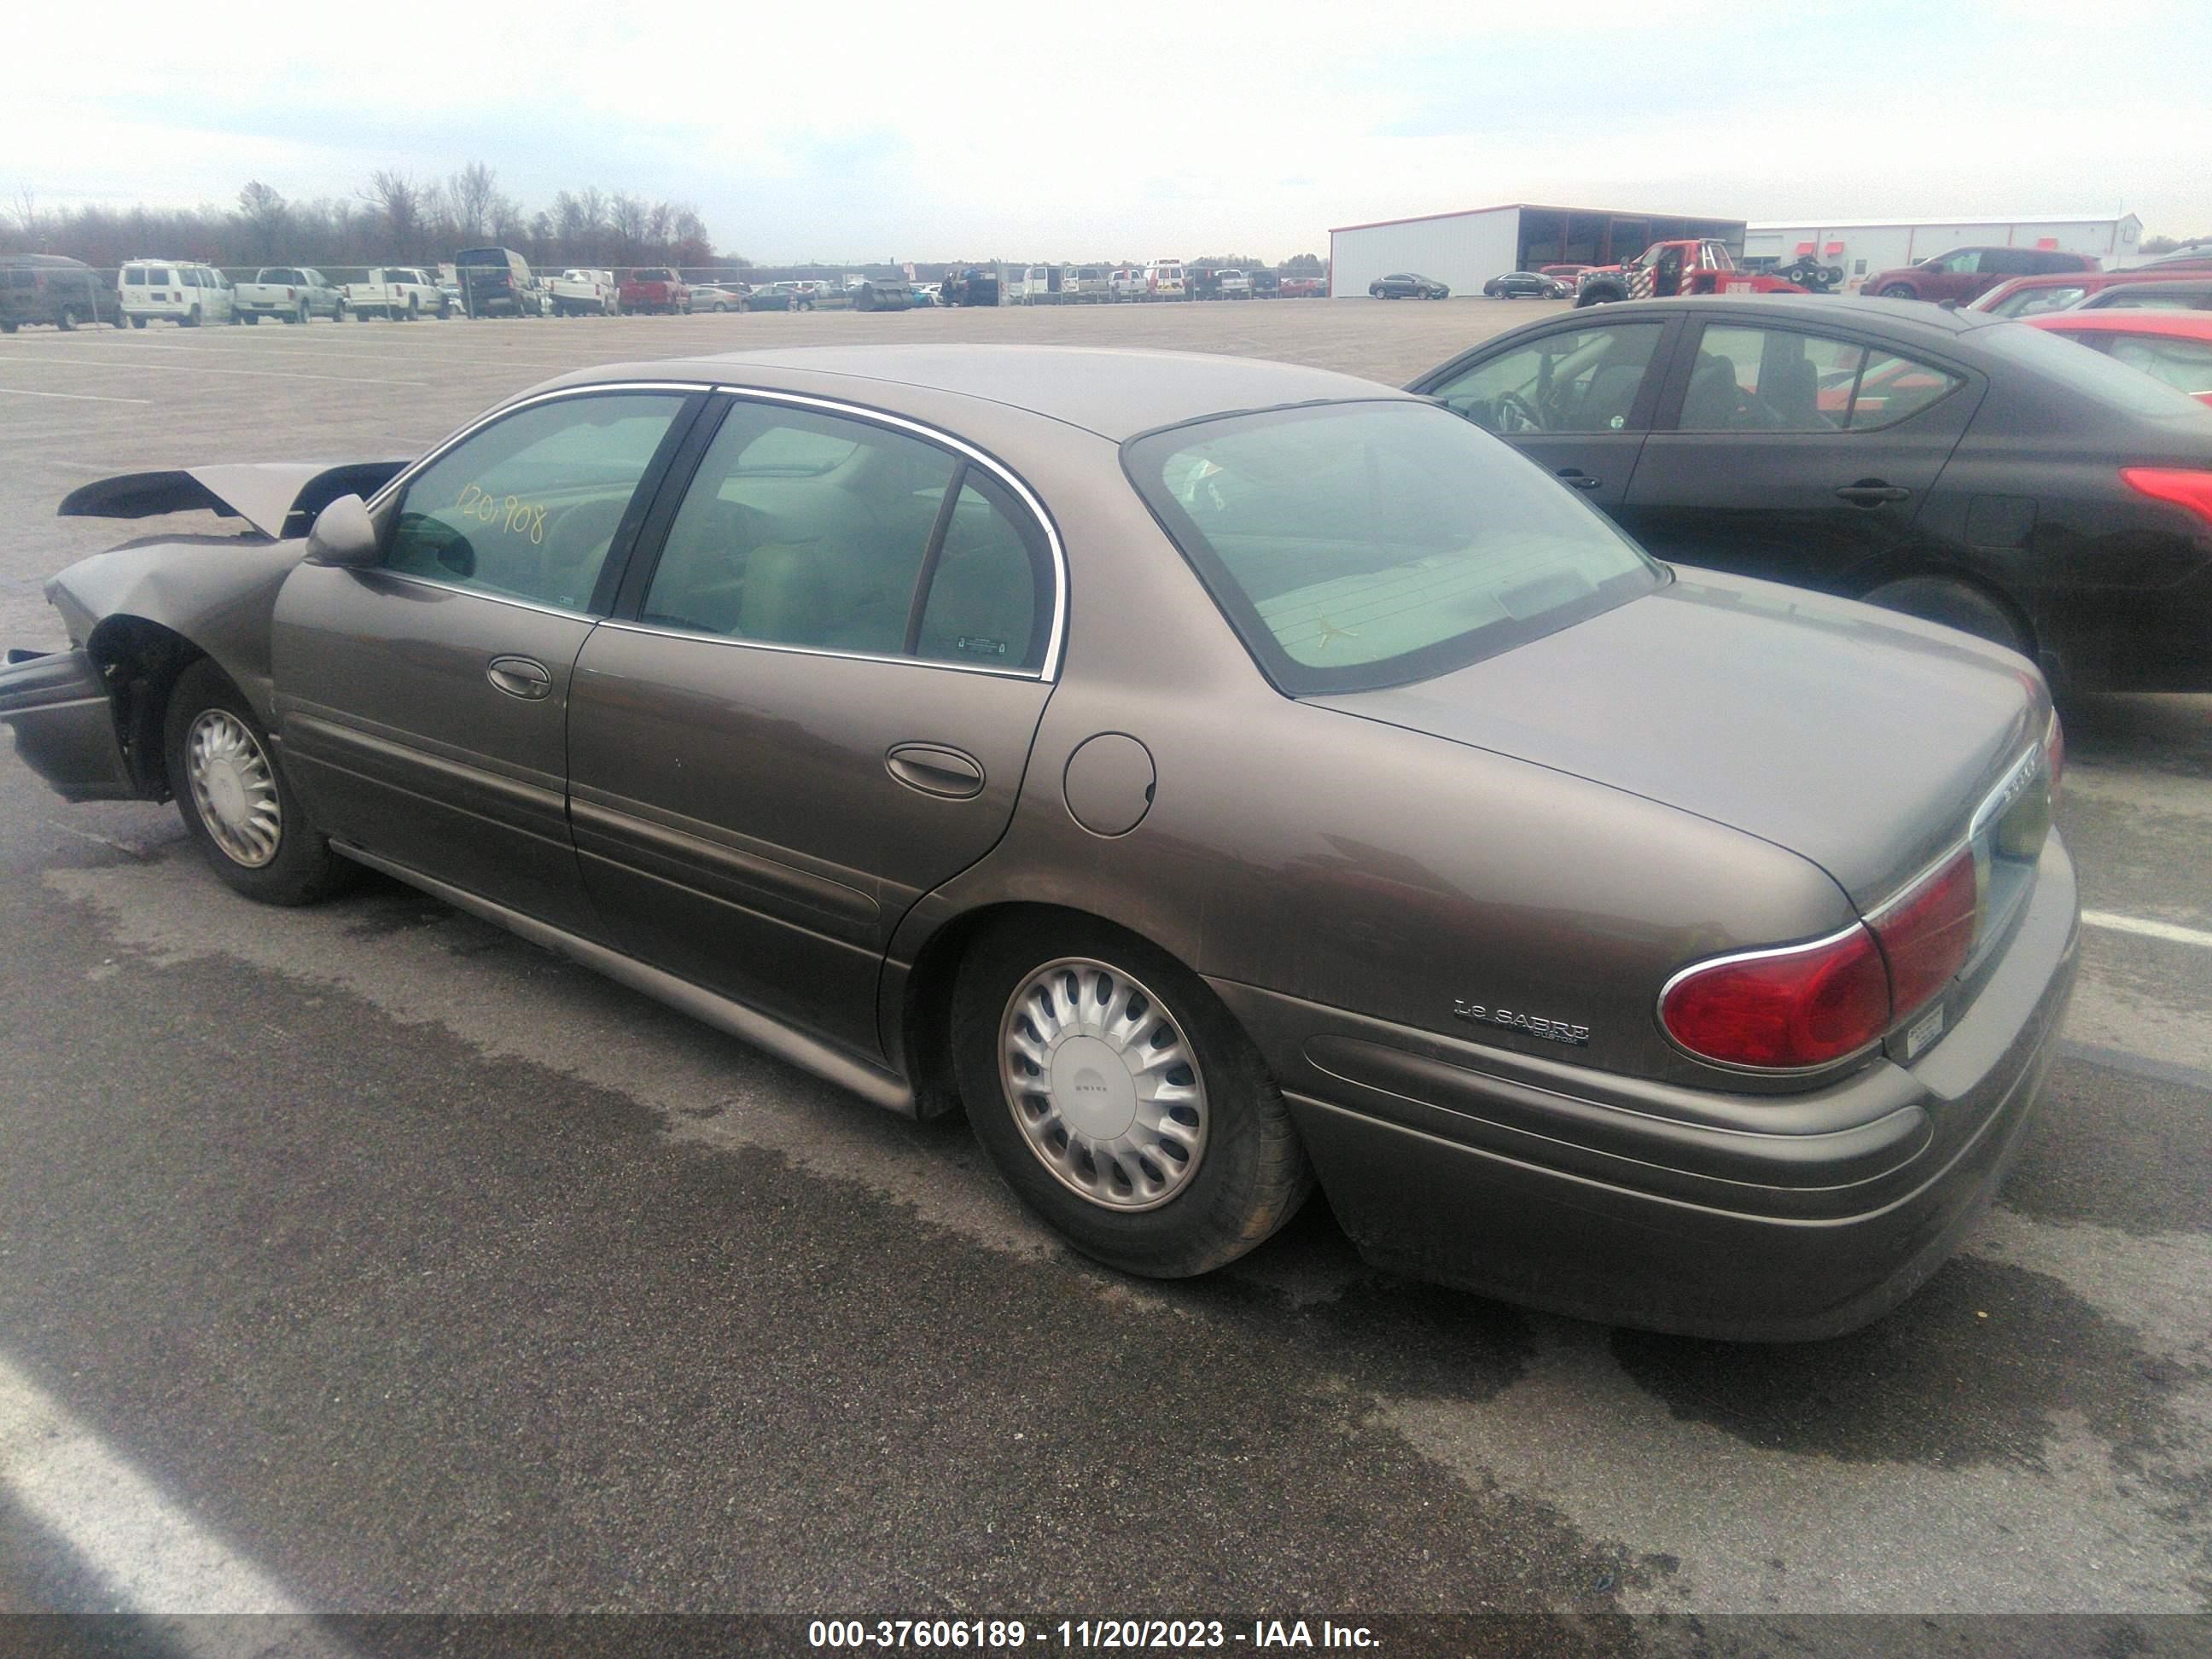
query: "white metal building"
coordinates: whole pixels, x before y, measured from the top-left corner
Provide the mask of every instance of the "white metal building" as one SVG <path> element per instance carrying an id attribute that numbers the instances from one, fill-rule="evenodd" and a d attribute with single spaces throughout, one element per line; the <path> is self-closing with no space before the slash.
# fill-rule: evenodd
<path id="1" fill-rule="evenodd" d="M 1741 252 L 1746 226 L 1742 220 L 1612 210 L 1513 204 L 1339 228 L 1330 230 L 1330 296 L 1364 296 L 1375 278 L 1392 273 L 1412 271 L 1445 283 L 1455 295 L 1480 295 L 1484 283 L 1500 273 L 1553 264 L 1601 264 L 1632 258 L 1656 240 L 1713 238 Z"/>
<path id="2" fill-rule="evenodd" d="M 2138 262 L 2142 225 L 2135 215 L 2096 218 L 2057 217 L 2005 221 L 1830 222 L 1766 222 L 1748 225 L 1741 252 L 1747 263 L 1788 265 L 1806 254 L 1844 270 L 1844 289 L 1856 291 L 1868 276 L 1908 265 L 1963 246 L 1988 246 L 2051 249 L 2093 255 L 2109 269 Z"/>

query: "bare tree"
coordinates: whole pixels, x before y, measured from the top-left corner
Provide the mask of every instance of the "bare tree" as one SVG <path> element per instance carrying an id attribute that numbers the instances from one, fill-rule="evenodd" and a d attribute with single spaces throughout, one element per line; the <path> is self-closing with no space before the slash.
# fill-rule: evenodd
<path id="1" fill-rule="evenodd" d="M 264 262 L 278 259 L 292 213 L 284 198 L 272 187 L 258 179 L 250 181 L 238 191 L 238 212 L 256 258 Z"/>
<path id="2" fill-rule="evenodd" d="M 617 264 L 627 265 L 635 264 L 644 242 L 647 228 L 647 210 L 643 202 L 619 191 L 612 197 L 608 211 Z"/>
<path id="3" fill-rule="evenodd" d="M 494 225 L 494 204 L 498 195 L 495 172 L 483 161 L 472 161 L 452 175 L 447 188 L 458 234 L 465 241 L 477 242 Z"/>
<path id="4" fill-rule="evenodd" d="M 422 234 L 422 191 L 411 177 L 392 169 L 378 169 L 362 194 L 362 199 L 378 210 L 395 257 L 412 259 L 419 248 Z"/>

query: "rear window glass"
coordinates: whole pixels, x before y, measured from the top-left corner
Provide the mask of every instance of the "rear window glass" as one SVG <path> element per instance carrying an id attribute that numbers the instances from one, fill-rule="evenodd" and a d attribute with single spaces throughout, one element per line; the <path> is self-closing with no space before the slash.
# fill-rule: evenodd
<path id="1" fill-rule="evenodd" d="M 1291 696 L 1370 689 L 1430 678 L 1541 635 L 1653 589 L 1664 574 L 1600 514 L 1503 443 L 1429 403 L 1376 402 L 1287 410 L 1201 422 L 1133 440 L 1124 456 L 1132 481 L 1200 575 L 1268 677 Z"/>
<path id="2" fill-rule="evenodd" d="M 1973 341 L 1999 356 L 2020 363 L 2063 387 L 2119 412 L 2169 417 L 2185 410 L 2200 415 L 2204 411 L 2184 394 L 2096 351 L 2033 325 L 2015 324 L 1997 324 L 1975 332 Z"/>

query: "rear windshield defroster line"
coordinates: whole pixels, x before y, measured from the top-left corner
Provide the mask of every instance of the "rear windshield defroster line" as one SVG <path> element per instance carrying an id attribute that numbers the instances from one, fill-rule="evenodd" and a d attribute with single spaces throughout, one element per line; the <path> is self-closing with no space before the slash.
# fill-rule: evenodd
<path id="1" fill-rule="evenodd" d="M 1213 417 L 1139 435 L 1123 445 L 1123 466 L 1133 486 L 1197 573 L 1265 674 L 1287 695 L 1303 696 L 1377 689 L 1431 678 L 1555 631 L 1655 590 L 1668 574 L 1589 504 L 1507 446 L 1457 416 L 1426 402 L 1380 399 L 1296 406 Z"/>

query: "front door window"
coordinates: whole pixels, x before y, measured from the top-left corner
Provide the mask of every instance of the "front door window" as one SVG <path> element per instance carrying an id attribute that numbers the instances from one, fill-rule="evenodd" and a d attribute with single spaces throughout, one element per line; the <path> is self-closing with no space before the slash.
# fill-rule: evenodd
<path id="1" fill-rule="evenodd" d="M 1602 325 L 1553 333 L 1474 367 L 1435 392 L 1448 407 L 1486 429 L 1508 436 L 1549 433 L 1619 431 L 1627 428 L 1663 329 L 1658 322 Z"/>
<path id="2" fill-rule="evenodd" d="M 493 597 L 576 612 L 590 611 L 615 540 L 635 489 L 685 400 L 675 392 L 610 392 L 553 399 L 525 408 L 465 440 L 410 480 L 398 501 L 383 567 L 394 574 L 436 581 Z"/>

